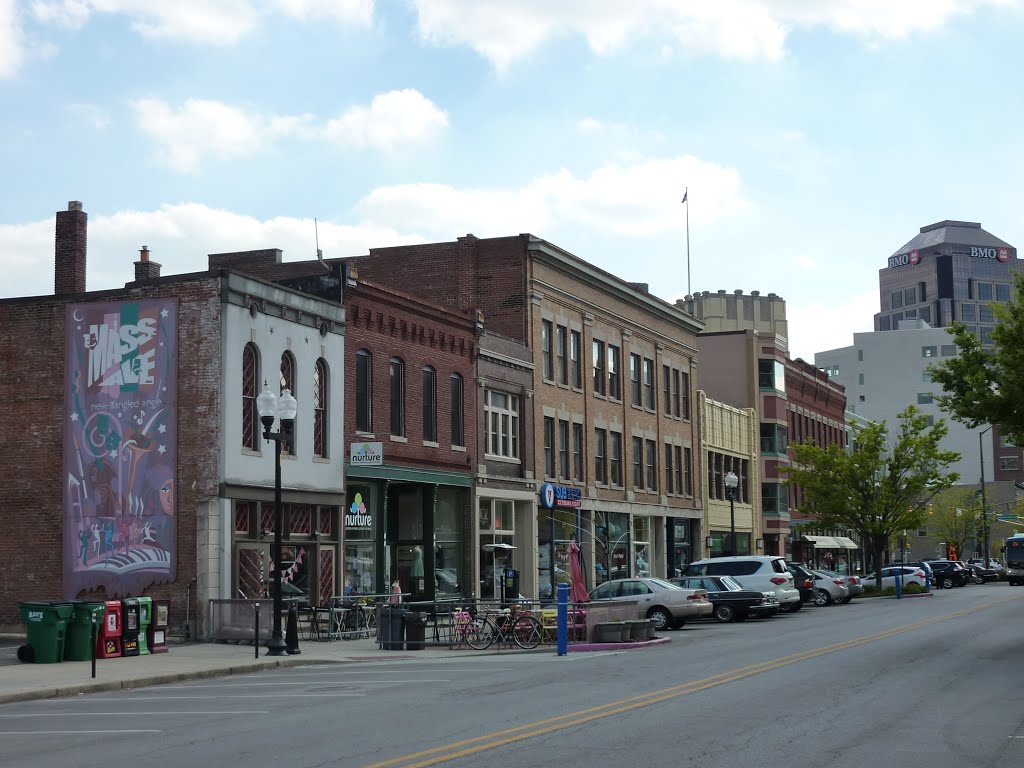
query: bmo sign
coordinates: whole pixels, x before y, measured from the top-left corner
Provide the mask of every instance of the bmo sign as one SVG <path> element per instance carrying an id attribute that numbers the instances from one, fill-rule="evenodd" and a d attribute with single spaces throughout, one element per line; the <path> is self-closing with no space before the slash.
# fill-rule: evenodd
<path id="1" fill-rule="evenodd" d="M 888 258 L 888 265 L 890 268 L 908 265 L 917 265 L 920 261 L 920 254 L 918 250 L 913 250 L 906 253 L 900 254 Z"/>
<path id="2" fill-rule="evenodd" d="M 973 258 L 991 259 L 1001 262 L 1006 262 L 1009 260 L 1010 252 L 1008 248 L 983 247 L 971 246 L 968 255 Z"/>

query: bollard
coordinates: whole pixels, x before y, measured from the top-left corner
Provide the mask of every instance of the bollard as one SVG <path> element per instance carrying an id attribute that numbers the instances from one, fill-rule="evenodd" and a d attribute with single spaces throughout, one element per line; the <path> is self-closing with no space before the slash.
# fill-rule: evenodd
<path id="1" fill-rule="evenodd" d="M 300 654 L 298 632 L 298 613 L 296 601 L 292 600 L 289 606 L 287 618 L 285 639 L 287 655 L 296 655 Z"/>
<path id="2" fill-rule="evenodd" d="M 567 629 L 568 613 L 568 584 L 562 582 L 557 585 L 557 655 L 562 656 L 567 655 L 568 633 Z"/>
<path id="3" fill-rule="evenodd" d="M 903 574 L 897 570 L 895 581 L 896 599 L 902 599 L 901 585 L 902 579 Z"/>
<path id="4" fill-rule="evenodd" d="M 254 604 L 255 611 L 254 613 L 255 619 L 254 640 L 255 654 L 255 659 L 259 659 L 259 643 L 260 607 L 259 601 Z"/>
<path id="5" fill-rule="evenodd" d="M 96 656 L 97 634 L 97 624 L 95 612 L 92 612 L 91 623 L 91 676 L 94 680 L 96 677 Z"/>

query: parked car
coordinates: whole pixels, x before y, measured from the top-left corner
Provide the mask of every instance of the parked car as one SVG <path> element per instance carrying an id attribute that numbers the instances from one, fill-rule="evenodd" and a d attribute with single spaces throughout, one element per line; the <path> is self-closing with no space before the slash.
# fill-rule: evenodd
<path id="1" fill-rule="evenodd" d="M 800 609 L 802 603 L 799 591 L 795 588 L 793 576 L 788 570 L 785 558 L 780 556 L 728 556 L 698 560 L 689 564 L 684 571 L 684 576 L 725 575 L 732 576 L 742 587 L 763 592 L 774 591 L 782 612 L 792 612 Z"/>
<path id="2" fill-rule="evenodd" d="M 987 568 L 980 565 L 972 565 L 972 573 L 971 580 L 976 584 L 982 584 L 993 581 L 998 581 L 1000 577 L 1000 571 L 991 568 Z"/>
<path id="3" fill-rule="evenodd" d="M 933 582 L 937 587 L 942 588 L 962 587 L 967 583 L 968 577 L 967 573 L 962 563 L 958 561 L 940 560 L 930 560 L 928 563 L 932 571 L 933 577 Z"/>
<path id="4" fill-rule="evenodd" d="M 1004 568 L 1003 564 L 997 559 L 993 558 L 989 558 L 988 565 L 986 566 L 982 558 L 973 558 L 967 561 L 970 565 L 977 567 L 981 567 L 993 570 L 1000 573 Z"/>
<path id="5" fill-rule="evenodd" d="M 849 602 L 850 594 L 841 577 L 833 577 L 820 570 L 811 570 L 815 591 L 815 604 L 821 606 L 829 605 L 834 603 L 845 604 Z"/>
<path id="6" fill-rule="evenodd" d="M 713 609 L 706 589 L 683 588 L 659 578 L 627 578 L 608 581 L 594 588 L 590 593 L 591 600 L 638 600 L 638 618 L 655 619 L 655 630 L 662 631 L 670 628 L 683 626 L 687 620 L 711 616 Z"/>
<path id="7" fill-rule="evenodd" d="M 794 585 L 800 593 L 802 603 L 814 603 L 815 595 L 814 578 L 809 569 L 798 563 L 787 562 L 787 568 L 794 577 Z"/>
<path id="8" fill-rule="evenodd" d="M 865 590 L 860 577 L 856 575 L 840 574 L 834 571 L 825 569 L 821 569 L 823 573 L 828 574 L 830 577 L 842 579 L 850 594 L 848 601 L 855 597 L 862 596 Z"/>
<path id="9" fill-rule="evenodd" d="M 897 573 L 901 574 L 901 580 L 902 588 L 906 588 L 912 584 L 916 584 L 924 589 L 926 585 L 926 575 L 924 570 L 917 566 L 905 565 L 889 565 L 882 568 L 882 581 L 881 588 L 884 590 L 890 587 L 895 587 Z M 873 585 L 876 581 L 872 578 L 868 578 L 867 585 Z"/>
<path id="10" fill-rule="evenodd" d="M 712 614 L 717 621 L 724 623 L 735 621 L 742 621 L 749 617 L 765 617 L 778 613 L 779 605 L 774 592 L 763 592 L 745 589 L 730 576 L 705 576 L 703 577 L 676 577 L 669 581 L 683 588 L 706 589 L 713 608 Z"/>

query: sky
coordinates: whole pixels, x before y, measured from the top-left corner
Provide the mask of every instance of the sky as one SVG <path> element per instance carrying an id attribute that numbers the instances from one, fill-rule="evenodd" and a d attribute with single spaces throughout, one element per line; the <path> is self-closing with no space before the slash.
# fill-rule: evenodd
<path id="1" fill-rule="evenodd" d="M 652 293 L 669 301 L 703 290 L 774 292 L 786 299 L 791 356 L 813 361 L 814 352 L 852 345 L 852 333 L 870 331 L 878 303 L 878 269 L 923 226 L 946 219 L 970 220 L 1017 247 L 1024 245 L 1022 97 L 1024 0 L 323 0 L 0 0 L 0 298 L 53 294 L 54 214 L 77 199 L 89 215 L 88 289 L 123 287 L 144 244 L 167 276 L 205 269 L 207 253 L 280 247 L 287 261 L 360 255 L 372 247 L 530 232 L 628 281 L 649 283 Z"/>

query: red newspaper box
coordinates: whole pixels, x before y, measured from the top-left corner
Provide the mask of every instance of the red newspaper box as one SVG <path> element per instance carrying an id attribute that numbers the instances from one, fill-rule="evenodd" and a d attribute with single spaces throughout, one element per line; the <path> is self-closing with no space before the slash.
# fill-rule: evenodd
<path id="1" fill-rule="evenodd" d="M 97 658 L 121 657 L 122 615 L 122 605 L 120 600 L 112 600 L 105 603 L 105 610 L 102 622 L 98 629 L 96 654 Z"/>
<path id="2" fill-rule="evenodd" d="M 167 643 L 167 634 L 169 607 L 169 601 L 163 600 L 156 600 L 153 604 L 151 623 L 148 628 L 148 644 L 151 654 L 168 652 Z"/>

